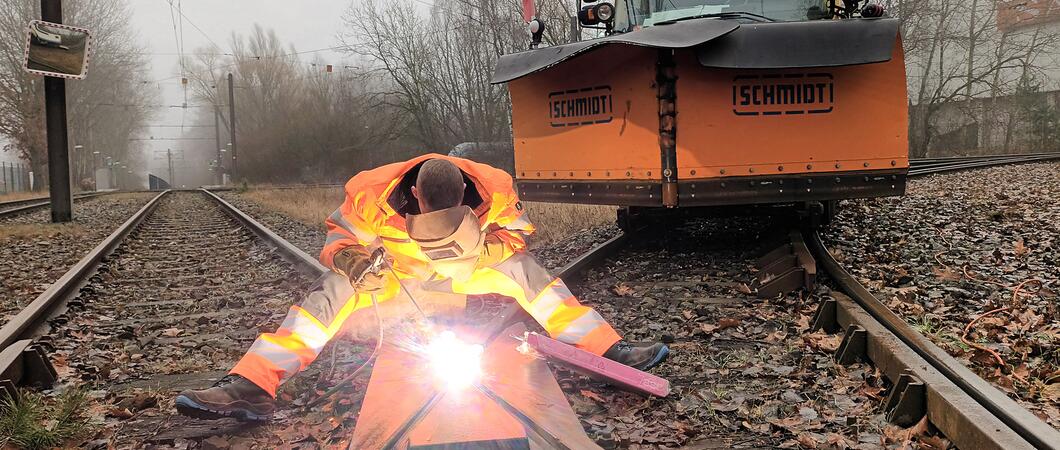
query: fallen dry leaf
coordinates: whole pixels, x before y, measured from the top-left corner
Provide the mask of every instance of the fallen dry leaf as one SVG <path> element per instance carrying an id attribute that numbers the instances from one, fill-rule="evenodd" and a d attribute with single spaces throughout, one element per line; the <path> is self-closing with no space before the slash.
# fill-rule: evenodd
<path id="1" fill-rule="evenodd" d="M 180 335 L 183 331 L 182 329 L 176 328 L 168 328 L 161 331 L 161 334 L 168 337 L 176 337 Z"/>
<path id="2" fill-rule="evenodd" d="M 206 450 L 215 449 L 228 449 L 230 446 L 229 440 L 227 438 L 220 436 L 213 436 L 201 442 L 203 446 L 202 448 Z"/>
<path id="3" fill-rule="evenodd" d="M 819 444 L 813 436 L 807 433 L 802 433 L 797 436 L 798 443 L 806 448 L 814 449 L 818 448 Z"/>
<path id="4" fill-rule="evenodd" d="M 846 450 L 852 447 L 852 443 L 843 436 L 836 433 L 829 433 L 826 438 L 826 442 L 834 448 L 841 450 Z"/>
<path id="5" fill-rule="evenodd" d="M 943 269 L 935 268 L 933 271 L 934 275 L 941 280 L 946 281 L 959 281 L 962 276 L 956 272 L 948 268 Z"/>
<path id="6" fill-rule="evenodd" d="M 111 408 L 106 411 L 106 415 L 113 418 L 122 419 L 122 420 L 131 418 L 135 415 L 127 409 L 115 407 L 116 408 Z"/>
<path id="7" fill-rule="evenodd" d="M 600 403 L 607 403 L 607 400 L 598 394 L 592 391 L 583 389 L 579 392 L 584 396 Z"/>
<path id="8" fill-rule="evenodd" d="M 1025 245 L 1024 241 L 1022 238 L 1014 242 L 1013 251 L 1014 255 L 1022 257 L 1028 253 L 1028 249 Z"/>
<path id="9" fill-rule="evenodd" d="M 741 322 L 739 319 L 731 318 L 723 318 L 718 321 L 717 327 L 718 331 L 724 330 L 729 328 L 733 328 L 739 326 Z"/>
<path id="10" fill-rule="evenodd" d="M 1060 383 L 1056 384 L 1051 384 L 1042 389 L 1041 394 L 1044 398 L 1054 401 L 1060 401 Z"/>
<path id="11" fill-rule="evenodd" d="M 924 449 L 925 448 L 932 450 L 946 450 L 950 445 L 950 441 L 940 436 L 927 436 L 917 439 Z"/>
<path id="12" fill-rule="evenodd" d="M 634 289 L 628 285 L 624 284 L 618 284 L 612 287 L 612 292 L 618 295 L 623 297 L 630 296 L 634 294 Z"/>

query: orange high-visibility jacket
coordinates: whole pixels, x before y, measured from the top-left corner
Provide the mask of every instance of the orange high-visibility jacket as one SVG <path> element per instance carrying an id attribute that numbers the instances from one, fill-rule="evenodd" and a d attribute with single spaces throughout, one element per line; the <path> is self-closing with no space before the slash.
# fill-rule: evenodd
<path id="1" fill-rule="evenodd" d="M 346 201 L 326 220 L 328 235 L 319 259 L 323 265 L 333 269 L 333 258 L 336 253 L 351 245 L 365 246 L 371 251 L 383 245 L 392 258 L 395 270 L 408 276 L 423 277 L 430 275 L 429 260 L 408 236 L 404 214 L 419 214 L 417 201 L 410 192 L 422 163 L 430 159 L 444 159 L 452 162 L 464 173 L 466 186 L 463 204 L 473 209 L 486 232 L 499 238 L 505 245 L 505 258 L 516 252 L 524 250 L 526 246 L 525 238 L 533 232 L 533 225 L 525 218 L 510 175 L 501 170 L 465 159 L 435 154 L 428 154 L 403 162 L 393 163 L 374 169 L 360 172 L 345 184 Z"/>

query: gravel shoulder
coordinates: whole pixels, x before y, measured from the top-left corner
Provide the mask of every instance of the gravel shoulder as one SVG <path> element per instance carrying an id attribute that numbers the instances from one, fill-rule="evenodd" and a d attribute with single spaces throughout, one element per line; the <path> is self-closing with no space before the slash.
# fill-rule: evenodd
<path id="1" fill-rule="evenodd" d="M 75 222 L 68 224 L 50 224 L 50 210 L 41 209 L 10 217 L 0 219 L 0 321 L 5 321 L 20 309 L 30 302 L 133 214 L 157 194 L 151 193 L 129 193 L 108 195 L 75 201 Z"/>
<path id="2" fill-rule="evenodd" d="M 1057 294 L 1060 284 L 1060 163 L 1037 163 L 936 175 L 911 181 L 906 197 L 843 202 L 836 222 L 825 236 L 826 242 L 852 274 L 918 330 L 1051 425 L 1060 429 L 1060 308 Z"/>

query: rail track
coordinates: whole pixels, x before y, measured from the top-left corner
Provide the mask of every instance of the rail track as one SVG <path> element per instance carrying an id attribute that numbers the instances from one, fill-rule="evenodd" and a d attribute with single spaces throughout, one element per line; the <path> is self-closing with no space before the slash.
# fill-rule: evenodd
<path id="1" fill-rule="evenodd" d="M 262 328 L 274 327 L 291 304 L 297 303 L 312 280 L 324 269 L 316 262 L 213 194 L 203 191 L 163 192 L 155 197 L 0 330 L 0 371 L 11 384 L 50 384 L 61 373 L 64 380 L 82 380 L 114 395 L 136 388 L 161 389 L 208 385 L 211 379 L 225 374 L 217 368 L 237 359 Z M 148 438 L 134 434 L 143 427 L 125 427 L 128 434 L 120 439 L 125 442 Z M 55 362 L 56 373 L 42 363 L 45 357 Z"/>
<path id="2" fill-rule="evenodd" d="M 318 262 L 209 191 L 167 191 L 159 194 L 0 330 L 0 373 L 14 384 L 29 382 L 51 383 L 57 376 L 43 360 L 54 359 L 65 377 L 75 376 L 111 391 L 144 386 L 156 387 L 208 382 L 216 361 L 235 360 L 260 330 L 268 327 L 298 300 L 311 280 L 324 269 Z M 1060 435 L 920 335 L 859 285 L 829 254 L 817 233 L 806 233 L 807 242 L 831 280 L 844 292 L 823 305 L 818 327 L 845 329 L 853 346 L 863 346 L 863 353 L 904 393 L 886 401 L 891 412 L 924 410 L 932 424 L 960 448 L 1060 448 Z M 1057 159 L 1055 155 L 1022 155 L 985 158 L 948 158 L 913 161 L 910 175 L 922 175 L 996 165 Z M 629 249 L 630 235 L 622 234 L 578 257 L 560 272 L 565 279 L 579 279 L 611 257 Z M 526 318 L 517 307 L 509 307 L 484 326 L 487 335 L 496 336 L 509 324 Z M 48 205 L 35 198 L 0 214 Z"/>
<path id="3" fill-rule="evenodd" d="M 50 206 L 50 200 L 46 197 L 36 197 L 32 198 L 4 202 L 0 202 L 0 217 L 8 217 L 21 214 Z M 85 193 L 74 194 L 73 199 L 78 200 L 91 198 L 107 194 L 109 192 L 89 192 Z"/>
<path id="4" fill-rule="evenodd" d="M 837 331 L 844 330 L 844 341 L 837 354 L 837 358 L 867 358 L 886 375 L 892 386 L 884 406 L 890 419 L 901 420 L 901 414 L 924 413 L 934 426 L 960 448 L 987 448 L 1006 449 L 1019 448 L 1060 449 L 1060 432 L 1045 423 L 930 341 L 876 298 L 835 260 L 816 231 L 804 231 L 804 236 L 813 256 L 840 292 L 820 305 L 813 327 Z M 1000 165 L 1055 160 L 1060 158 L 1055 154 L 941 158 L 911 161 L 910 177 Z M 577 270 L 566 270 L 566 276 L 577 276 L 579 271 L 599 265 L 609 257 L 623 251 L 624 245 L 632 240 L 625 233 L 579 257 Z M 518 317 L 520 313 L 511 307 L 504 315 Z M 844 357 L 839 352 L 853 352 Z"/>

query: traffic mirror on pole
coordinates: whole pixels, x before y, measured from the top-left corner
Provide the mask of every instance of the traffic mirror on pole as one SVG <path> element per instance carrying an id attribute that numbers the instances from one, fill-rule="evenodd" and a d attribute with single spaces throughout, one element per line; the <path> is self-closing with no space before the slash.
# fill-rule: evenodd
<path id="1" fill-rule="evenodd" d="M 71 79 L 84 79 L 87 73 L 89 52 L 91 44 L 91 33 L 88 29 L 37 20 L 32 20 L 27 29 L 27 38 L 24 62 L 24 70 L 34 74 Z"/>

